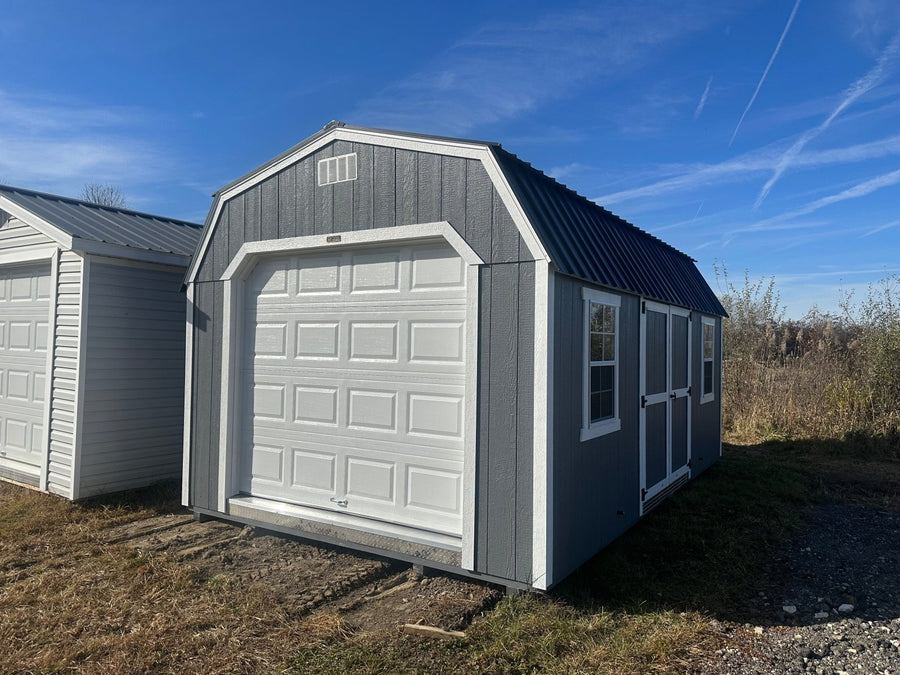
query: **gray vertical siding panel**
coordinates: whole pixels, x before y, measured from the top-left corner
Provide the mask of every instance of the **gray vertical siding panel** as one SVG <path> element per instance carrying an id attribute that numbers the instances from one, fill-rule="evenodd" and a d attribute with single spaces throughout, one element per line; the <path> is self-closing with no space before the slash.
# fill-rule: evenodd
<path id="1" fill-rule="evenodd" d="M 279 238 L 279 196 L 278 192 L 279 186 L 279 174 L 262 183 L 260 187 L 260 240 L 267 240 Z"/>
<path id="2" fill-rule="evenodd" d="M 211 508 L 211 504 L 215 503 L 215 495 L 210 495 L 209 472 L 209 457 L 211 449 L 211 438 L 214 430 L 211 424 L 211 411 L 213 400 L 211 393 L 212 373 L 215 366 L 213 362 L 212 335 L 214 324 L 214 283 L 196 283 L 194 294 L 195 309 L 193 315 L 193 353 L 192 416 L 191 475 L 192 504 L 202 508 Z"/>
<path id="3" fill-rule="evenodd" d="M 441 156 L 433 154 L 420 153 L 418 161 L 418 177 L 417 222 L 422 223 L 435 222 L 440 219 L 442 186 L 441 175 Z"/>
<path id="4" fill-rule="evenodd" d="M 466 176 L 466 216 L 465 239 L 475 252 L 486 262 L 493 262 L 491 255 L 491 233 L 490 229 L 492 208 L 492 182 L 480 162 L 476 160 L 468 160 Z"/>
<path id="5" fill-rule="evenodd" d="M 246 240 L 245 194 L 240 194 L 230 200 L 228 204 L 228 224 L 229 222 L 228 252 L 227 259 L 223 259 L 216 257 L 216 269 L 218 273 L 214 278 L 218 279 L 230 260 L 234 257 L 240 247 Z"/>
<path id="6" fill-rule="evenodd" d="M 355 148 L 357 155 L 357 170 L 358 174 L 357 183 L 354 189 L 354 201 L 353 205 L 354 221 L 354 229 L 371 229 L 374 225 L 374 146 L 359 143 Z"/>
<path id="7" fill-rule="evenodd" d="M 346 231 L 355 229 L 354 194 L 358 181 L 345 181 L 334 184 L 333 189 L 333 202 L 334 220 L 333 231 Z M 350 143 L 343 141 L 338 141 L 333 144 L 335 156 L 349 154 L 353 149 Z"/>
<path id="8" fill-rule="evenodd" d="M 308 157 L 296 166 L 296 216 L 297 220 L 296 231 L 296 236 L 308 236 L 314 234 L 316 230 L 316 166 L 314 157 Z"/>
<path id="9" fill-rule="evenodd" d="M 245 199 L 244 216 L 245 220 L 244 233 L 244 242 L 259 241 L 261 234 L 260 212 L 261 194 L 261 185 L 257 185 L 245 193 Z"/>
<path id="10" fill-rule="evenodd" d="M 520 237 L 511 216 L 500 199 L 496 189 L 492 187 L 492 200 L 493 204 L 492 223 L 492 249 L 491 260 L 496 263 L 504 263 L 519 260 L 519 243 Z"/>
<path id="11" fill-rule="evenodd" d="M 515 551 L 516 561 L 515 580 L 532 582 L 533 483 L 533 456 L 534 358 L 534 316 L 535 263 L 523 263 L 518 265 L 518 340 L 517 381 L 516 476 L 516 527 L 517 533 Z"/>
<path id="12" fill-rule="evenodd" d="M 210 248 L 210 254 L 209 267 L 212 271 L 209 281 L 219 278 L 226 268 L 231 258 L 229 244 L 229 239 L 231 238 L 230 225 L 230 217 L 231 209 L 229 205 L 222 209 L 219 218 L 219 223 L 220 227 L 216 232 L 213 244 Z"/>
<path id="13" fill-rule="evenodd" d="M 217 508 L 218 486 L 219 447 L 220 443 L 221 394 L 222 335 L 225 328 L 222 324 L 224 293 L 224 284 L 216 281 L 213 285 L 213 300 L 211 311 L 213 320 L 211 327 L 211 350 L 212 368 L 209 393 L 211 403 L 209 419 L 210 427 L 210 441 L 207 469 L 208 480 L 209 508 Z"/>
<path id="14" fill-rule="evenodd" d="M 702 392 L 702 315 L 695 311 L 692 315 L 691 329 L 692 333 L 692 355 L 691 438 L 691 472 L 693 477 L 702 472 L 718 459 L 721 433 L 721 408 L 719 384 L 721 373 L 721 343 L 719 335 L 720 318 L 716 318 L 715 330 L 716 340 L 714 355 L 714 385 L 715 399 L 705 404 L 700 403 Z"/>
<path id="15" fill-rule="evenodd" d="M 517 402 L 518 323 L 516 316 L 518 305 L 518 267 L 514 265 L 495 265 L 492 269 L 491 305 L 490 372 L 490 387 L 488 400 L 490 420 L 488 439 L 490 450 L 486 459 L 489 482 L 487 525 L 488 530 L 487 573 L 505 578 L 515 578 L 516 528 L 516 462 Z"/>
<path id="16" fill-rule="evenodd" d="M 415 224 L 417 220 L 417 161 L 418 153 L 402 150 L 396 150 L 396 225 L 403 225 Z"/>
<path id="17" fill-rule="evenodd" d="M 333 145 L 328 145 L 312 156 L 312 185 L 315 192 L 315 211 L 314 234 L 328 234 L 334 232 L 334 185 L 318 186 L 317 166 L 319 161 L 334 155 Z"/>
<path id="18" fill-rule="evenodd" d="M 394 149 L 375 146 L 374 151 L 374 196 L 375 200 L 374 211 L 374 227 L 379 228 L 397 225 L 396 218 L 396 153 Z"/>
<path id="19" fill-rule="evenodd" d="M 553 484 L 554 506 L 554 578 L 561 578 L 576 568 L 637 521 L 639 506 L 639 455 L 638 402 L 640 303 L 635 296 L 621 294 L 619 350 L 619 408 L 622 430 L 581 443 L 583 366 L 583 307 L 581 295 L 583 282 L 558 274 L 555 283 L 554 426 L 554 471 Z"/>
<path id="20" fill-rule="evenodd" d="M 278 174 L 278 191 L 277 220 L 278 238 L 287 238 L 297 236 L 296 215 L 296 166 L 291 166 Z"/>
<path id="21" fill-rule="evenodd" d="M 465 238 L 466 214 L 466 182 L 467 162 L 464 158 L 448 157 L 441 157 L 442 168 L 441 219 L 449 222 L 456 232 Z"/>
<path id="22" fill-rule="evenodd" d="M 101 258 L 93 258 L 91 264 L 84 371 L 83 432 L 79 498 L 143 486 L 165 478 L 180 476 L 184 386 L 180 382 L 184 370 L 184 297 L 180 290 L 184 271 L 103 263 Z"/>

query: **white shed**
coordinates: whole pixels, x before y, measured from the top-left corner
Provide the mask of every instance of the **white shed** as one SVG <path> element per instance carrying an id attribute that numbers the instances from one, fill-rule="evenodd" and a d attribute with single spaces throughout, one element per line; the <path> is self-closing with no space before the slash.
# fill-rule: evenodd
<path id="1" fill-rule="evenodd" d="M 201 230 L 196 224 L 0 185 L 0 477 L 73 499 L 142 486 L 180 474 L 183 413 L 183 375 L 185 334 L 183 277 Z"/>

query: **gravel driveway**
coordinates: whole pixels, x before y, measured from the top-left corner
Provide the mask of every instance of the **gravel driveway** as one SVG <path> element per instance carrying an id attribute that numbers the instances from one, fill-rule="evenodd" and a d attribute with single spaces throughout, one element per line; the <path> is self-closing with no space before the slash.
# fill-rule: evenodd
<path id="1" fill-rule="evenodd" d="M 699 664 L 695 673 L 879 673 L 900 674 L 900 514 L 866 507 L 827 504 L 816 507 L 806 529 L 781 547 L 772 559 L 765 583 L 760 583 L 755 596 L 747 599 L 746 606 L 723 620 L 712 622 L 722 633 L 724 646 Z"/>

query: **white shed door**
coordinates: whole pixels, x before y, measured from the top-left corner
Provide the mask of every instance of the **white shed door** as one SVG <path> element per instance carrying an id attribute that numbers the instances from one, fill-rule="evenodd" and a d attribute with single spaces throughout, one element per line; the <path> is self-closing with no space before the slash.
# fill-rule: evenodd
<path id="1" fill-rule="evenodd" d="M 243 493 L 454 535 L 461 535 L 466 349 L 466 266 L 450 245 L 435 243 L 350 250 L 339 253 L 267 258 L 257 265 L 246 283 L 246 328 L 242 379 L 244 383 L 241 487 Z"/>
<path id="2" fill-rule="evenodd" d="M 48 264 L 0 268 L 0 462 L 9 468 L 38 475 L 42 460 L 43 419 L 44 414 L 50 295 L 50 268 Z"/>

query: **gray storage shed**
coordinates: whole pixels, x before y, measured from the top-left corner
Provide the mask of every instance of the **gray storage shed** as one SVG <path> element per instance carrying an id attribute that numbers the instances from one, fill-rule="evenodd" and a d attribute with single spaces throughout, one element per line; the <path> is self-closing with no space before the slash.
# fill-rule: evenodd
<path id="1" fill-rule="evenodd" d="M 180 474 L 183 414 L 184 316 L 183 275 L 201 233 L 200 225 L 0 185 L 0 477 L 73 499 L 137 487 Z"/>
<path id="2" fill-rule="evenodd" d="M 721 306 L 690 258 L 568 189 L 495 144 L 333 124 L 217 193 L 187 277 L 189 336 L 183 501 L 199 515 L 216 516 L 523 587 L 546 589 L 561 580 L 720 455 Z"/>

